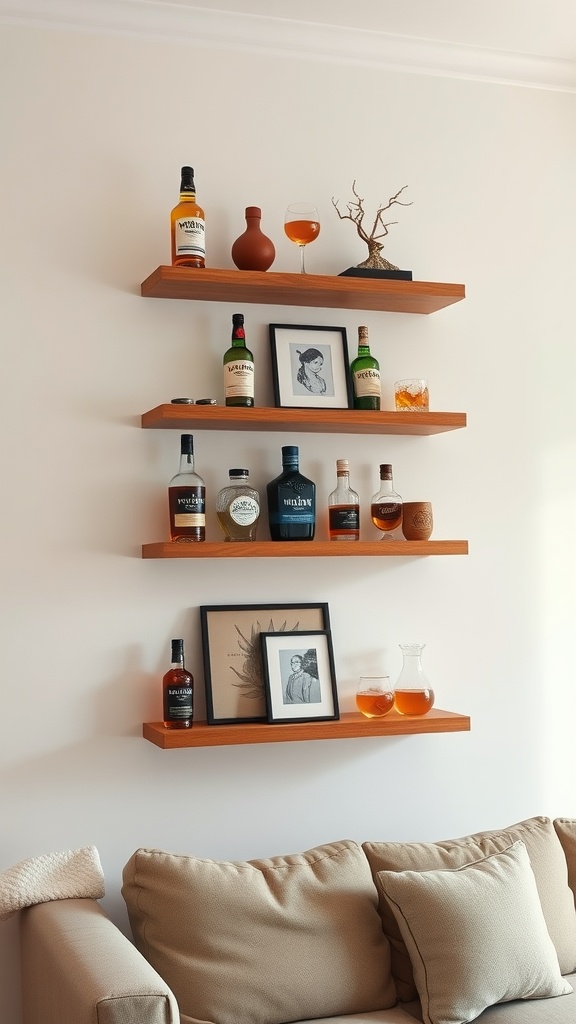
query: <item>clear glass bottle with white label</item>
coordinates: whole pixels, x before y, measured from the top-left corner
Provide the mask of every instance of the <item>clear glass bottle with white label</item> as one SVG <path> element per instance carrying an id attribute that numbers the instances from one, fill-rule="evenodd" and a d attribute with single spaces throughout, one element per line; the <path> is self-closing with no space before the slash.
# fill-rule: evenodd
<path id="1" fill-rule="evenodd" d="M 227 541 L 255 541 L 260 511 L 260 500 L 258 491 L 249 484 L 249 473 L 247 469 L 234 468 L 229 470 L 229 485 L 221 489 L 217 496 L 216 505 L 217 518 Z"/>

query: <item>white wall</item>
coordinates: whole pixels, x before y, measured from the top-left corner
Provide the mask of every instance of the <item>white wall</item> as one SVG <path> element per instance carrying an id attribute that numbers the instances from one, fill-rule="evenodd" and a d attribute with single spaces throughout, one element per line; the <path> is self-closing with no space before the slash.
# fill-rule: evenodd
<path id="1" fill-rule="evenodd" d="M 119 887 L 122 865 L 139 845 L 232 859 L 292 852 L 338 838 L 444 838 L 542 813 L 574 815 L 573 682 L 575 455 L 573 293 L 575 198 L 574 96 L 566 93 L 395 73 L 344 63 L 195 49 L 192 45 L 4 26 L 0 35 L 2 118 L 2 464 L 1 822 L 0 868 L 39 854 L 94 843 L 104 864 L 109 912 L 126 927 Z M 180 165 L 192 162 L 207 221 L 209 266 L 231 267 L 230 246 L 243 229 L 245 205 L 261 205 L 264 229 L 278 246 L 274 270 L 295 271 L 298 254 L 282 236 L 286 201 L 311 196 L 321 207 L 322 233 L 308 254 L 310 272 L 334 274 L 366 256 L 350 224 L 338 221 L 330 197 L 349 198 L 353 178 L 372 208 L 405 184 L 413 206 L 400 211 L 385 254 L 420 280 L 465 282 L 468 299 L 430 317 L 244 305 L 247 332 L 258 363 L 257 402 L 271 403 L 267 326 L 272 321 L 346 326 L 353 348 L 358 324 L 367 322 L 390 406 L 392 382 L 400 376 L 426 375 L 433 408 L 468 412 L 468 429 L 428 438 L 196 433 L 197 463 L 213 499 L 232 464 L 247 464 L 260 488 L 279 472 L 281 443 L 300 444 L 303 471 L 316 480 L 320 501 L 333 487 L 336 457 L 348 457 L 365 505 L 378 484 L 378 464 L 392 461 L 397 489 L 406 499 L 431 498 L 438 538 L 469 538 L 469 557 L 255 562 L 142 561 L 141 542 L 166 539 L 166 485 L 178 462 L 178 432 L 139 430 L 140 413 L 178 394 L 221 395 L 221 362 L 236 305 L 141 299 L 139 283 L 169 257 L 168 212 L 177 199 Z M 160 718 L 160 676 L 167 666 L 170 637 L 182 634 L 203 705 L 199 604 L 296 601 L 329 601 L 342 710 L 350 709 L 360 670 L 400 671 L 399 642 L 426 641 L 425 664 L 440 706 L 472 715 L 470 734 L 163 751 L 141 739 L 141 721 Z M 0 925 L 0 1019 L 18 1024 L 17 920 Z"/>

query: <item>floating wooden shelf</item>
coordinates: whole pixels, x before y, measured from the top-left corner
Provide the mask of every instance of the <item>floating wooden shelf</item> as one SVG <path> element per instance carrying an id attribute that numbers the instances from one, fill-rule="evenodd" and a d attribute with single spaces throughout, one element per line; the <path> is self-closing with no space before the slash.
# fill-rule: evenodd
<path id="1" fill-rule="evenodd" d="M 331 541 L 293 541 L 203 542 L 193 543 L 171 541 L 142 544 L 142 557 L 146 559 L 187 558 L 224 558 L 329 557 L 461 555 L 468 555 L 468 540 L 443 540 L 411 541 L 386 538 L 374 541 L 341 542 Z"/>
<path id="2" fill-rule="evenodd" d="M 353 434 L 369 434 L 430 435 L 466 427 L 466 414 L 445 412 L 417 412 L 371 411 L 344 409 L 304 409 L 256 407 L 243 409 L 223 406 L 181 405 L 168 403 L 160 405 L 142 415 L 141 422 L 143 428 L 159 428 L 225 430 L 252 430 Z"/>
<path id="3" fill-rule="evenodd" d="M 263 722 L 220 725 L 209 725 L 204 721 L 195 722 L 191 728 L 186 730 L 176 730 L 166 729 L 161 722 L 143 724 L 143 737 L 163 749 L 313 740 L 408 735 L 430 733 L 470 731 L 470 717 L 434 708 L 424 716 L 402 716 L 393 709 L 387 716 L 377 719 L 368 719 L 357 713 L 342 714 L 339 720 L 268 724 Z"/>
<path id="4" fill-rule="evenodd" d="M 286 305 L 428 314 L 465 299 L 465 286 L 461 284 L 313 275 L 219 269 L 198 269 L 160 265 L 141 285 L 141 294 L 145 297 L 198 300 L 224 302 Z"/>

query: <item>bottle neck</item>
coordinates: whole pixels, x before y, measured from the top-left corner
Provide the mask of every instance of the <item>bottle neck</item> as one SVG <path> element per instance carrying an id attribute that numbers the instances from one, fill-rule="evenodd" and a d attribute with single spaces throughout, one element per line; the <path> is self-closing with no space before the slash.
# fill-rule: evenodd
<path id="1" fill-rule="evenodd" d="M 232 330 L 232 334 L 231 338 L 233 347 L 245 347 L 245 332 L 243 324 L 234 324 Z"/>
<path id="2" fill-rule="evenodd" d="M 180 473 L 194 473 L 194 457 L 193 453 L 181 453 L 180 458 L 180 462 L 179 469 Z"/>
<path id="3" fill-rule="evenodd" d="M 298 471 L 299 467 L 299 460 L 291 458 L 292 459 L 283 459 L 282 465 L 284 471 Z"/>
<path id="4" fill-rule="evenodd" d="M 340 489 L 349 487 L 349 471 L 338 471 L 337 476 L 337 487 Z"/>

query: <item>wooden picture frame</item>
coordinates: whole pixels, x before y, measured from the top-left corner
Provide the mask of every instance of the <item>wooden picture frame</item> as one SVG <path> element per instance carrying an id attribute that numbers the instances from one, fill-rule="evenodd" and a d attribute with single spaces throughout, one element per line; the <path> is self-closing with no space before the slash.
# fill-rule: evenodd
<path id="1" fill-rule="evenodd" d="M 260 637 L 266 694 L 267 717 L 269 722 L 297 722 L 317 720 L 334 720 L 339 718 L 339 710 L 331 635 L 328 630 L 311 630 L 294 633 L 280 632 L 261 632 Z"/>
<path id="2" fill-rule="evenodd" d="M 353 407 L 353 395 L 350 375 L 346 328 L 340 327 L 275 324 L 269 324 L 275 407 L 344 409 Z"/>
<path id="3" fill-rule="evenodd" d="M 200 606 L 200 616 L 206 695 L 206 711 L 208 724 L 226 724 L 248 722 L 267 721 L 265 685 L 259 636 L 261 632 L 290 632 L 316 630 L 330 631 L 329 604 L 323 603 L 291 603 Z"/>

